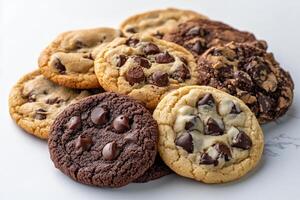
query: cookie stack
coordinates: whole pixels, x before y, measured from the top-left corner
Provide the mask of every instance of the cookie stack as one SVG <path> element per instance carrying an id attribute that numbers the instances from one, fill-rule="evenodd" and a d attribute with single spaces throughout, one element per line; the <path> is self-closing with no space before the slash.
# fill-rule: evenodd
<path id="1" fill-rule="evenodd" d="M 81 183 L 102 187 L 120 187 L 133 182 L 146 182 L 174 172 L 179 175 L 207 183 L 221 183 L 235 180 L 245 175 L 257 165 L 261 157 L 264 145 L 263 134 L 260 124 L 273 121 L 285 114 L 292 102 L 294 86 L 290 74 L 280 67 L 272 53 L 267 52 L 267 42 L 257 39 L 252 33 L 241 31 L 221 22 L 214 21 L 196 12 L 171 8 L 147 12 L 130 17 L 122 23 L 119 30 L 111 28 L 98 28 L 65 32 L 61 34 L 42 52 L 38 62 L 39 69 L 24 76 L 12 89 L 9 99 L 10 114 L 17 124 L 27 132 L 43 139 L 47 139 L 51 158 L 55 166 L 68 176 Z"/>

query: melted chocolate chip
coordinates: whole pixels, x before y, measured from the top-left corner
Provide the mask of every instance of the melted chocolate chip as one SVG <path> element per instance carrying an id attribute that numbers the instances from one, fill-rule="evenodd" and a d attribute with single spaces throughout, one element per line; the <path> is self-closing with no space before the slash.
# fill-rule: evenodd
<path id="1" fill-rule="evenodd" d="M 203 53 L 206 49 L 206 46 L 205 45 L 200 42 L 202 41 L 196 41 L 195 43 L 188 46 L 188 50 L 189 49 L 199 55 Z"/>
<path id="2" fill-rule="evenodd" d="M 27 99 L 28 97 L 28 102 L 35 102 L 36 100 L 36 96 L 33 92 L 33 91 L 29 93 Z"/>
<path id="3" fill-rule="evenodd" d="M 84 136 L 80 135 L 77 139 L 76 142 L 75 147 L 78 151 L 80 148 L 82 151 L 86 151 L 90 149 L 93 143 L 92 138 L 89 136 Z"/>
<path id="4" fill-rule="evenodd" d="M 71 118 L 67 124 L 67 128 L 71 130 L 75 130 L 81 128 L 81 118 L 78 116 L 75 116 L 71 117 Z"/>
<path id="5" fill-rule="evenodd" d="M 106 160 L 114 160 L 119 154 L 120 153 L 120 149 L 118 147 L 116 142 L 114 140 L 113 142 L 107 143 L 104 147 L 102 151 L 103 158 Z"/>
<path id="6" fill-rule="evenodd" d="M 59 58 L 56 58 L 55 60 L 54 67 L 60 74 L 64 74 L 66 72 L 66 68 L 65 67 L 61 62 Z"/>
<path id="7" fill-rule="evenodd" d="M 206 135 L 210 135 L 215 136 L 222 135 L 224 132 L 223 128 L 221 128 L 218 124 L 213 118 L 209 117 L 209 118 L 206 123 L 205 129 L 205 133 Z"/>
<path id="8" fill-rule="evenodd" d="M 227 65 L 225 65 L 223 66 L 218 69 L 218 73 L 221 78 L 232 78 L 233 76 L 233 66 Z"/>
<path id="9" fill-rule="evenodd" d="M 246 90 L 250 90 L 253 86 L 253 83 L 250 76 L 246 73 L 243 71 L 236 71 L 234 74 L 234 79 L 235 77 L 236 84 L 238 88 Z"/>
<path id="10" fill-rule="evenodd" d="M 230 149 L 226 144 L 222 143 L 216 143 L 214 146 L 214 147 L 217 151 L 219 153 L 219 157 L 224 157 L 225 159 L 225 161 L 229 161 L 231 158 L 232 157 Z"/>
<path id="11" fill-rule="evenodd" d="M 185 64 L 183 64 L 178 67 L 177 68 L 171 75 L 171 79 L 172 78 L 179 81 L 180 82 L 184 82 L 185 80 L 190 78 L 190 76 L 191 78 L 190 73 L 188 69 Z"/>
<path id="12" fill-rule="evenodd" d="M 130 27 L 126 29 L 126 32 L 133 33 L 137 33 L 137 29 L 134 27 Z"/>
<path id="13" fill-rule="evenodd" d="M 210 165 L 212 164 L 216 166 L 218 163 L 218 161 L 214 159 L 207 153 L 203 153 L 200 158 L 200 160 L 199 164 Z"/>
<path id="14" fill-rule="evenodd" d="M 144 54 L 149 55 L 151 55 L 156 54 L 160 52 L 160 50 L 158 46 L 152 43 L 149 43 L 145 45 L 142 50 Z"/>
<path id="15" fill-rule="evenodd" d="M 258 95 L 259 108 L 260 112 L 265 113 L 269 112 L 272 109 L 273 101 L 271 98 L 260 93 Z"/>
<path id="16" fill-rule="evenodd" d="M 168 73 L 160 71 L 157 71 L 152 74 L 152 78 L 153 84 L 158 85 L 156 86 L 162 87 L 167 86 L 169 83 Z"/>
<path id="17" fill-rule="evenodd" d="M 79 49 L 87 47 L 88 46 L 81 41 L 77 40 L 76 40 L 75 44 L 73 45 L 75 45 L 75 49 Z"/>
<path id="18" fill-rule="evenodd" d="M 200 34 L 200 29 L 201 31 L 200 27 L 196 27 L 198 26 L 194 27 L 193 27 L 186 32 L 185 35 L 188 36 L 192 36 L 193 37 L 201 35 Z"/>
<path id="19" fill-rule="evenodd" d="M 98 125 L 102 125 L 108 122 L 109 117 L 109 113 L 106 109 L 99 106 L 95 108 L 91 111 L 91 120 L 94 124 Z"/>
<path id="20" fill-rule="evenodd" d="M 153 36 L 159 39 L 162 39 L 164 35 L 164 34 L 158 31 L 154 34 L 153 35 Z"/>
<path id="21" fill-rule="evenodd" d="M 125 76 L 126 80 L 132 85 L 136 83 L 139 83 L 144 81 L 145 80 L 145 76 L 142 68 L 143 67 L 137 66 L 130 68 L 127 72 Z"/>
<path id="22" fill-rule="evenodd" d="M 130 129 L 129 118 L 125 115 L 120 115 L 116 117 L 113 121 L 113 126 L 115 130 L 119 133 L 121 133 L 125 132 Z"/>
<path id="23" fill-rule="evenodd" d="M 252 142 L 250 138 L 245 132 L 241 131 L 235 136 L 237 137 L 233 138 L 233 142 L 231 146 L 233 147 L 240 148 L 246 150 L 250 149 L 252 145 Z"/>
<path id="24" fill-rule="evenodd" d="M 139 66 L 140 66 L 144 68 L 150 68 L 151 66 L 151 64 L 148 59 L 140 56 L 135 56 L 134 58 L 134 62 Z"/>
<path id="25" fill-rule="evenodd" d="M 118 55 L 116 58 L 116 66 L 118 67 L 122 67 L 125 63 L 127 61 L 127 57 L 124 55 Z"/>
<path id="26" fill-rule="evenodd" d="M 47 114 L 46 113 L 47 111 L 41 108 L 37 110 L 36 109 L 35 118 L 39 120 L 43 120 L 47 118 Z"/>
<path id="27" fill-rule="evenodd" d="M 241 111 L 239 107 L 239 106 L 234 103 L 233 102 L 232 107 L 230 113 L 231 114 L 237 114 L 241 113 Z"/>
<path id="28" fill-rule="evenodd" d="M 62 99 L 57 98 L 59 97 L 53 97 L 55 98 L 51 98 L 47 99 L 45 103 L 48 104 L 52 105 L 58 103 L 62 102 Z"/>
<path id="29" fill-rule="evenodd" d="M 189 153 L 192 153 L 193 151 L 193 139 L 191 135 L 189 134 L 191 133 L 186 132 L 184 133 L 177 138 L 176 137 L 175 143 L 176 145 L 181 147 Z"/>
<path id="30" fill-rule="evenodd" d="M 139 40 L 135 38 L 130 38 L 126 41 L 126 45 L 131 47 L 135 47 L 139 42 Z"/>
<path id="31" fill-rule="evenodd" d="M 252 62 L 246 66 L 247 71 L 248 73 L 256 83 L 260 86 L 261 86 L 263 82 L 267 80 L 268 75 L 270 72 L 270 70 L 267 64 L 260 62 L 262 63 L 256 63 L 258 62 L 254 61 Z"/>
<path id="32" fill-rule="evenodd" d="M 201 123 L 202 123 L 200 117 L 195 115 L 194 114 L 190 120 L 185 123 L 185 130 L 190 130 L 188 131 L 195 130 L 198 124 Z"/>
<path id="33" fill-rule="evenodd" d="M 215 105 L 215 101 L 212 95 L 212 94 L 209 93 L 207 94 L 199 100 L 197 104 L 198 106 L 207 105 L 213 107 Z"/>
<path id="34" fill-rule="evenodd" d="M 175 61 L 175 58 L 166 51 L 165 52 L 157 54 L 155 57 L 155 61 L 158 63 L 162 64 L 166 63 L 170 63 Z"/>

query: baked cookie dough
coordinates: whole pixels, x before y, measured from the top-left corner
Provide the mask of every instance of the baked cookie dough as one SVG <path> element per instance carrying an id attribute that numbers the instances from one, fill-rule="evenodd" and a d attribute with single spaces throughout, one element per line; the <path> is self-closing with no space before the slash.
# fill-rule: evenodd
<path id="1" fill-rule="evenodd" d="M 275 120 L 285 114 L 292 103 L 293 99 L 293 93 L 294 85 L 291 77 L 289 73 L 280 67 L 279 63 L 274 58 L 272 53 L 268 53 L 263 49 L 255 47 L 251 44 L 239 43 L 230 43 L 226 45 L 218 47 L 213 47 L 203 54 L 198 61 L 199 83 L 201 85 L 208 85 L 227 92 L 243 100 L 255 114 L 261 124 Z"/>
<path id="2" fill-rule="evenodd" d="M 121 31 L 123 32 L 125 36 L 129 36 L 136 33 L 141 33 L 150 35 L 161 39 L 167 31 L 168 32 L 179 24 L 188 20 L 195 18 L 207 18 L 207 17 L 194 11 L 177 9 L 173 8 L 169 8 L 167 9 L 155 10 L 143 13 L 138 14 L 130 17 L 123 22 L 120 27 Z"/>
<path id="3" fill-rule="evenodd" d="M 143 35 L 135 35 L 129 38 L 117 38 L 106 46 L 98 55 L 95 61 L 95 72 L 101 86 L 107 91 L 115 92 L 119 93 L 126 94 L 145 103 L 147 108 L 154 109 L 163 94 L 171 90 L 181 86 L 195 84 L 197 83 L 198 76 L 195 69 L 196 67 L 195 61 L 192 55 L 188 51 L 176 44 L 154 38 L 154 37 Z"/>
<path id="4" fill-rule="evenodd" d="M 257 165 L 262 155 L 264 143 L 263 133 L 255 116 L 245 104 L 237 98 L 214 88 L 206 86 L 187 86 L 178 89 L 166 95 L 160 102 L 155 110 L 153 115 L 159 126 L 159 141 L 158 148 L 161 157 L 170 168 L 179 175 L 207 183 L 221 183 L 235 180 L 245 175 Z"/>
<path id="5" fill-rule="evenodd" d="M 79 90 L 69 89 L 55 84 L 43 77 L 38 70 L 37 70 L 22 77 L 12 89 L 9 98 L 9 109 L 11 117 L 15 120 L 17 124 L 27 132 L 36 136 L 43 139 L 47 139 L 50 127 L 52 123 L 58 114 L 66 107 L 77 100 L 90 95 L 93 94 L 91 91 L 85 90 Z"/>
<path id="6" fill-rule="evenodd" d="M 120 31 L 110 28 L 96 28 L 94 29 L 88 29 L 71 31 L 60 34 L 41 54 L 39 58 L 39 66 L 42 74 L 52 81 L 60 85 L 67 87 L 81 89 L 87 89 L 100 87 L 94 72 L 94 60 L 97 54 L 107 42 L 109 42 L 120 35 Z"/>
<path id="7" fill-rule="evenodd" d="M 49 137 L 48 144 L 51 157 L 56 167 L 68 176 L 77 181 L 86 184 L 102 187 L 120 187 L 126 185 L 141 176 L 153 165 L 157 152 L 157 141 L 158 133 L 157 124 L 149 111 L 136 101 L 126 96 L 120 95 L 113 93 L 101 93 L 81 100 L 65 109 L 65 111 L 58 116 L 53 124 Z"/>

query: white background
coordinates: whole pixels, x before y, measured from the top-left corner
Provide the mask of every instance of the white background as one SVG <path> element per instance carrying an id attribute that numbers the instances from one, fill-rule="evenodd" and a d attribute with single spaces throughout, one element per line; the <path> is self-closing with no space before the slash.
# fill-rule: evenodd
<path id="1" fill-rule="evenodd" d="M 299 40 L 300 32 L 300 1 L 284 0 L 286 1 L 272 0 L 265 1 L 259 0 L 238 1 L 230 0 L 197 0 L 175 1 L 151 0 L 147 1 L 137 0 L 78 1 L 74 0 L 70 1 L 54 0 L 45 1 L 29 0 L 0 0 L 0 163 L 0 199 L 87 199 L 152 199 L 223 199 L 239 199 L 243 200 L 252 199 L 299 199 L 300 193 L 300 135 L 299 92 L 300 44 Z M 274 52 L 277 59 L 292 75 L 296 84 L 294 104 L 288 114 L 276 122 L 263 127 L 265 132 L 266 140 L 266 150 L 260 165 L 254 172 L 242 179 L 232 183 L 217 185 L 208 185 L 189 180 L 172 175 L 146 184 L 132 184 L 119 189 L 106 189 L 87 186 L 74 182 L 54 168 L 49 156 L 46 142 L 35 138 L 25 133 L 13 123 L 9 116 L 7 103 L 9 90 L 20 77 L 36 68 L 39 52 L 60 32 L 73 29 L 106 26 L 118 27 L 121 21 L 132 14 L 150 9 L 170 7 L 193 9 L 207 15 L 212 19 L 221 20 L 243 30 L 249 30 L 255 33 L 258 38 L 262 38 L 268 41 L 270 51 Z"/>

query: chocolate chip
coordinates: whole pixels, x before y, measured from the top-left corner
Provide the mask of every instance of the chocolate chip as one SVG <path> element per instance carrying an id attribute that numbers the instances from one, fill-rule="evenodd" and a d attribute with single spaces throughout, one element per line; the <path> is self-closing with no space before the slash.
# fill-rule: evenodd
<path id="1" fill-rule="evenodd" d="M 66 68 L 65 67 L 61 62 L 59 58 L 56 58 L 54 64 L 55 69 L 61 74 L 64 74 L 66 72 Z"/>
<path id="2" fill-rule="evenodd" d="M 247 65 L 246 68 L 248 73 L 256 83 L 260 86 L 261 86 L 263 82 L 267 80 L 268 75 L 270 72 L 270 70 L 267 64 L 257 61 L 253 61 Z"/>
<path id="3" fill-rule="evenodd" d="M 174 57 L 170 55 L 166 50 L 165 52 L 157 54 L 155 57 L 155 61 L 158 63 L 170 63 L 175 61 Z"/>
<path id="4" fill-rule="evenodd" d="M 43 120 L 46 119 L 47 115 L 46 113 L 47 111 L 41 108 L 37 110 L 36 109 L 35 118 L 39 120 Z"/>
<path id="5" fill-rule="evenodd" d="M 109 161 L 113 160 L 119 155 L 120 151 L 118 147 L 116 142 L 114 140 L 113 142 L 107 143 L 104 147 L 102 151 L 103 158 L 106 160 L 111 160 Z"/>
<path id="6" fill-rule="evenodd" d="M 219 157 L 224 157 L 225 159 L 225 161 L 229 161 L 231 158 L 232 157 L 230 149 L 226 144 L 222 143 L 216 143 L 214 146 L 214 147 L 217 151 L 219 153 Z"/>
<path id="7" fill-rule="evenodd" d="M 219 124 L 212 118 L 210 116 L 206 123 L 205 129 L 205 133 L 206 135 L 210 135 L 215 136 L 222 135 L 224 132 L 223 128 L 220 127 Z"/>
<path id="8" fill-rule="evenodd" d="M 118 67 L 122 67 L 125 63 L 127 61 L 127 57 L 124 55 L 118 55 L 116 58 L 116 66 Z"/>
<path id="9" fill-rule="evenodd" d="M 126 132 L 129 128 L 130 130 L 129 118 L 125 115 L 120 115 L 116 117 L 113 121 L 113 126 L 115 130 L 119 133 Z"/>
<path id="10" fill-rule="evenodd" d="M 98 106 L 99 107 L 95 107 L 91 112 L 91 120 L 94 124 L 98 125 L 102 125 L 108 122 L 109 114 L 109 113 L 105 108 Z"/>
<path id="11" fill-rule="evenodd" d="M 160 71 L 157 71 L 152 74 L 152 78 L 153 84 L 158 85 L 156 86 L 162 87 L 167 86 L 169 83 L 168 73 Z"/>
<path id="12" fill-rule="evenodd" d="M 28 95 L 27 98 L 28 98 L 28 102 L 35 102 L 36 100 L 36 96 L 33 92 L 32 90 Z"/>
<path id="13" fill-rule="evenodd" d="M 233 76 L 233 66 L 227 65 L 225 65 L 223 66 L 218 69 L 218 73 L 221 78 L 232 78 Z"/>
<path id="14" fill-rule="evenodd" d="M 179 82 L 183 82 L 187 79 L 190 79 L 191 75 L 190 77 L 190 73 L 188 69 L 185 64 L 180 64 L 182 65 L 178 66 L 176 70 L 171 74 L 171 78 L 172 78 L 179 81 Z"/>
<path id="15" fill-rule="evenodd" d="M 75 48 L 78 49 L 83 48 L 88 46 L 81 41 L 77 40 L 76 40 L 75 44 Z"/>
<path id="16" fill-rule="evenodd" d="M 191 119 L 188 121 L 186 121 L 185 126 L 185 130 L 190 130 L 188 131 L 195 130 L 198 124 L 201 123 L 202 123 L 200 117 L 195 115 L 193 115 Z"/>
<path id="17" fill-rule="evenodd" d="M 194 27 L 193 27 L 186 32 L 185 35 L 188 36 L 192 36 L 193 37 L 201 35 L 200 34 L 200 27 L 196 27 L 198 26 Z"/>
<path id="18" fill-rule="evenodd" d="M 144 68 L 150 68 L 151 66 L 151 64 L 148 59 L 140 56 L 134 56 L 134 58 L 133 58 L 135 63 L 139 66 L 143 67 Z"/>
<path id="19" fill-rule="evenodd" d="M 234 74 L 235 82 L 238 88 L 246 90 L 250 90 L 253 86 L 253 83 L 250 76 L 246 73 L 243 71 L 236 71 Z"/>
<path id="20" fill-rule="evenodd" d="M 180 60 L 186 65 L 188 65 L 188 62 L 186 58 L 180 57 Z"/>
<path id="21" fill-rule="evenodd" d="M 193 44 L 188 45 L 188 46 L 187 48 L 199 55 L 203 53 L 206 49 L 206 48 L 205 44 L 201 43 L 201 41 L 197 40 L 199 41 L 197 41 Z"/>
<path id="22" fill-rule="evenodd" d="M 210 165 L 212 164 L 216 166 L 218 163 L 218 161 L 214 159 L 207 153 L 203 153 L 200 158 L 200 160 L 199 164 Z"/>
<path id="23" fill-rule="evenodd" d="M 231 146 L 233 147 L 240 148 L 246 150 L 250 149 L 252 145 L 252 142 L 250 138 L 245 132 L 241 131 L 236 135 L 237 136 L 233 138 L 233 142 Z"/>
<path id="24" fill-rule="evenodd" d="M 126 42 L 126 45 L 131 47 L 135 47 L 139 42 L 139 40 L 135 38 L 131 38 L 133 37 L 129 38 Z"/>
<path id="25" fill-rule="evenodd" d="M 232 107 L 230 113 L 231 114 L 237 114 L 241 113 L 240 107 L 234 103 L 233 102 Z"/>
<path id="26" fill-rule="evenodd" d="M 158 46 L 152 43 L 147 43 L 143 48 L 142 50 L 144 54 L 149 55 L 151 55 L 156 54 L 160 52 L 160 50 Z"/>
<path id="27" fill-rule="evenodd" d="M 56 103 L 59 103 L 63 100 L 58 98 L 59 97 L 53 97 L 55 98 L 51 98 L 47 99 L 45 103 L 48 104 L 52 105 Z"/>
<path id="28" fill-rule="evenodd" d="M 193 151 L 193 139 L 191 135 L 189 134 L 191 133 L 186 132 L 184 133 L 177 138 L 176 137 L 175 143 L 176 145 L 181 147 L 189 153 L 192 153 Z"/>
<path id="29" fill-rule="evenodd" d="M 215 105 L 215 101 L 212 95 L 212 94 L 209 93 L 207 94 L 199 100 L 197 104 L 198 106 L 207 105 L 213 107 Z"/>
<path id="30" fill-rule="evenodd" d="M 265 113 L 269 112 L 272 109 L 273 101 L 270 97 L 266 96 L 261 93 L 258 94 L 258 98 L 259 108 L 260 112 Z"/>
<path id="31" fill-rule="evenodd" d="M 136 143 L 138 141 L 137 134 L 134 133 L 131 133 L 127 134 L 124 138 L 125 142 L 132 143 Z"/>
<path id="32" fill-rule="evenodd" d="M 144 81 L 145 80 L 145 76 L 142 68 L 143 67 L 137 66 L 130 68 L 127 72 L 125 76 L 126 80 L 132 85 L 136 83 L 139 83 Z"/>
<path id="33" fill-rule="evenodd" d="M 154 34 L 153 35 L 153 36 L 159 39 L 162 39 L 164 35 L 164 34 L 158 31 Z"/>
<path id="34" fill-rule="evenodd" d="M 133 33 L 137 33 L 137 31 L 135 27 L 130 27 L 126 29 L 126 32 Z"/>
<path id="35" fill-rule="evenodd" d="M 76 142 L 75 147 L 77 150 L 80 149 L 83 151 L 86 151 L 90 149 L 93 143 L 92 138 L 89 136 L 84 136 L 81 135 L 77 138 Z"/>
<path id="36" fill-rule="evenodd" d="M 71 130 L 75 130 L 81 128 L 81 118 L 78 116 L 75 116 L 71 117 L 71 118 L 67 124 L 67 128 Z"/>

